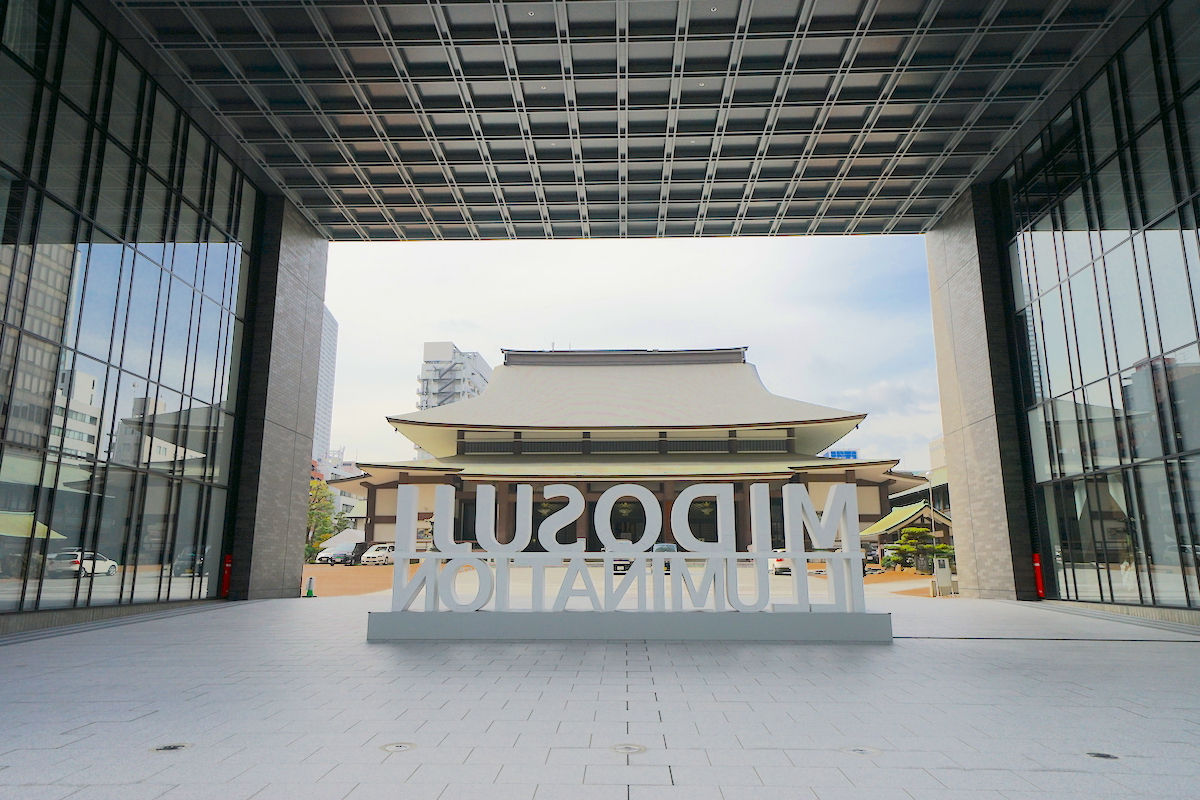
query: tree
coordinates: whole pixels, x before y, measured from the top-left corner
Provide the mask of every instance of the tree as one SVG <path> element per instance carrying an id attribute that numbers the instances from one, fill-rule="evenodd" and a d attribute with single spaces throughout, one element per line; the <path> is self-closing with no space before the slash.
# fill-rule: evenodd
<path id="1" fill-rule="evenodd" d="M 902 529 L 900 539 L 890 548 L 902 558 L 904 566 L 915 567 L 919 556 L 927 555 L 932 552 L 933 544 L 933 539 L 930 529 L 924 528 L 911 527 Z"/>
<path id="2" fill-rule="evenodd" d="M 313 479 L 310 484 L 306 546 L 306 560 L 311 560 L 319 550 L 319 545 L 333 535 L 350 526 L 346 524 L 339 529 L 335 520 L 333 495 L 332 491 L 324 481 Z M 345 522 L 344 514 L 337 514 L 341 522 Z"/>

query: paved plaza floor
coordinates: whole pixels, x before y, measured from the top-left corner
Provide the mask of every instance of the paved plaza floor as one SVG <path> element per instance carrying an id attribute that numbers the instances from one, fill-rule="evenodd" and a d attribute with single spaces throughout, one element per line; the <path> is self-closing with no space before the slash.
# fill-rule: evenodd
<path id="1" fill-rule="evenodd" d="M 387 609 L 387 594 L 221 604 L 0 639 L 0 798 L 19 800 L 145 799 L 260 800 L 761 800 L 1060 800 L 1089 798 L 1200 797 L 1200 629 L 1064 609 L 1053 604 L 873 597 L 870 607 L 893 612 L 897 639 L 893 645 L 595 642 L 366 643 L 366 611 Z"/>

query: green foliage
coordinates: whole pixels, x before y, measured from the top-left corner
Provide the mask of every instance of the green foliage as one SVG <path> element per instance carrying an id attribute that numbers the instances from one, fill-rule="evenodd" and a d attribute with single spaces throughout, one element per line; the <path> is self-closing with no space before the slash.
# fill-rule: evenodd
<path id="1" fill-rule="evenodd" d="M 915 567 L 922 563 L 928 566 L 935 555 L 954 559 L 954 545 L 936 543 L 929 528 L 912 527 L 902 529 L 900 538 L 896 543 L 886 546 L 890 558 L 894 558 L 905 567 Z"/>
<path id="2" fill-rule="evenodd" d="M 890 568 L 902 565 L 902 560 L 900 557 L 893 555 L 885 555 L 881 562 L 881 566 L 885 568 Z"/>
<path id="3" fill-rule="evenodd" d="M 307 561 L 312 561 L 320 550 L 320 545 L 334 535 L 351 527 L 351 523 L 344 513 L 334 513 L 335 504 L 333 492 L 325 481 L 310 480 L 310 496 L 308 510 L 308 520 L 305 555 Z"/>

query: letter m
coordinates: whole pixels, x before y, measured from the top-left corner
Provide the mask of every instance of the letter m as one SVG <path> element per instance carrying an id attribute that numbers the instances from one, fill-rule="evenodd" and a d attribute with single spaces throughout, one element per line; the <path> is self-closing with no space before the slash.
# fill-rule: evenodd
<path id="1" fill-rule="evenodd" d="M 784 484 L 783 491 L 786 547 L 789 551 L 802 549 L 802 532 L 806 529 L 815 548 L 822 549 L 833 549 L 836 540 L 840 538 L 842 551 L 855 552 L 859 550 L 859 521 L 856 486 L 852 484 L 832 484 L 827 497 L 823 514 L 818 515 L 806 486 L 802 484 Z"/>

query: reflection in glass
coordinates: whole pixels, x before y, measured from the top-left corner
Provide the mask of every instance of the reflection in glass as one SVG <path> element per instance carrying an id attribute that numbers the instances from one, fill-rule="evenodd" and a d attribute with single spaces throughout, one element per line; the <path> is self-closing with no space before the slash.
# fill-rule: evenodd
<path id="1" fill-rule="evenodd" d="M 224 547 L 226 493 L 237 380 L 230 373 L 240 358 L 239 312 L 245 302 L 241 276 L 251 238 L 257 192 L 80 5 L 66 0 L 10 0 L 4 6 L 3 41 L 10 51 L 0 54 L 0 280 L 6 324 L 0 335 L 0 611 L 212 596 L 218 586 L 209 579 Z M 33 130 L 39 132 L 39 148 L 29 147 Z"/>
<path id="2" fill-rule="evenodd" d="M 1151 364 L 1147 363 L 1135 369 L 1122 374 L 1120 381 L 1121 400 L 1125 415 L 1125 424 L 1130 444 L 1131 456 L 1136 459 L 1153 458 L 1163 455 L 1158 414 L 1158 400 L 1155 377 Z"/>
<path id="3" fill-rule="evenodd" d="M 1168 351 L 1197 340 L 1193 301 L 1189 285 L 1188 272 L 1176 217 L 1167 222 L 1175 222 L 1174 228 L 1152 230 L 1145 233 L 1146 248 L 1153 287 L 1154 305 L 1156 311 L 1162 350 Z"/>
<path id="4" fill-rule="evenodd" d="M 1179 548 L 1174 527 L 1172 510 L 1178 505 L 1171 496 L 1165 465 L 1161 463 L 1141 465 L 1134 470 L 1138 504 L 1137 522 L 1146 551 L 1149 574 L 1156 602 L 1168 605 L 1187 605 L 1187 596 L 1184 587 Z"/>

